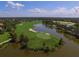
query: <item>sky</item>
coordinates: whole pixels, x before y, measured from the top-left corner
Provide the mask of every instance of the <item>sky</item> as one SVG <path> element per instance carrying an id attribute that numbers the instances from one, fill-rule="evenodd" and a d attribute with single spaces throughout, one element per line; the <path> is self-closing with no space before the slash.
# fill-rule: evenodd
<path id="1" fill-rule="evenodd" d="M 0 1 L 0 17 L 79 17 L 79 1 Z"/>

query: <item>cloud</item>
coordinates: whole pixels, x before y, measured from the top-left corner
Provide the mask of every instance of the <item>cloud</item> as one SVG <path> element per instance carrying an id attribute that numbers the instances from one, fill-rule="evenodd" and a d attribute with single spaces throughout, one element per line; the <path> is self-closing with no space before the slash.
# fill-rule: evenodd
<path id="1" fill-rule="evenodd" d="M 79 7 L 77 6 L 76 6 L 72 8 L 59 7 L 54 9 L 48 10 L 49 9 L 44 9 L 36 8 L 27 10 L 34 15 L 37 16 L 37 15 L 40 16 L 46 16 L 51 17 L 49 16 L 54 17 L 52 16 L 59 17 L 78 17 L 79 15 Z"/>
<path id="2" fill-rule="evenodd" d="M 77 6 L 73 8 L 74 11 L 79 14 L 79 6 Z"/>
<path id="3" fill-rule="evenodd" d="M 45 9 L 45 8 L 32 8 L 32 9 L 27 9 L 27 10 L 19 10 L 19 11 L 16 11 L 16 10 L 15 11 L 14 10 L 12 11 L 12 10 L 8 11 L 8 16 L 20 16 L 21 15 L 21 16 L 28 16 L 28 17 L 79 17 L 79 6 L 76 6 L 71 8 L 67 8 L 67 7 L 56 7 L 56 8 L 54 8 L 53 9 L 51 8 L 51 9 Z M 21 3 L 15 3 L 15 2 L 8 1 L 6 7 L 11 7 L 11 8 L 21 8 L 21 7 L 24 7 L 24 4 L 21 4 Z M 7 15 L 7 13 L 4 13 L 4 16 L 6 14 Z M 2 11 L 0 15 L 2 15 Z M 11 11 L 11 12 L 10 11 Z M 14 11 L 14 12 L 13 12 Z M 14 13 L 15 13 L 15 14 Z"/>
<path id="4" fill-rule="evenodd" d="M 37 8 L 33 8 L 35 9 L 29 9 L 28 12 L 35 13 L 44 13 L 48 11 L 43 9 Z"/>
<path id="5" fill-rule="evenodd" d="M 17 8 L 24 7 L 24 4 L 12 2 L 13 1 L 8 1 L 6 7 Z"/>

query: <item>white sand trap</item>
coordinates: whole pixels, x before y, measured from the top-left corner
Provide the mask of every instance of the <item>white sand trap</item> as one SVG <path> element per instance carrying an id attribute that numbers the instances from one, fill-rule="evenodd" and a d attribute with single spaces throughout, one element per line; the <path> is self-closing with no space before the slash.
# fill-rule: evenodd
<path id="1" fill-rule="evenodd" d="M 38 32 L 34 30 L 32 30 L 34 29 L 29 29 L 29 31 L 34 32 Z"/>
<path id="2" fill-rule="evenodd" d="M 24 24 L 20 24 L 18 25 L 22 25 Z"/>
<path id="3" fill-rule="evenodd" d="M 46 33 L 46 35 L 51 35 L 48 33 Z"/>
<path id="4" fill-rule="evenodd" d="M 50 33 L 48 33 L 41 32 L 36 35 L 38 38 L 44 39 L 48 39 L 46 40 L 51 39 L 51 36 L 48 34 Z"/>

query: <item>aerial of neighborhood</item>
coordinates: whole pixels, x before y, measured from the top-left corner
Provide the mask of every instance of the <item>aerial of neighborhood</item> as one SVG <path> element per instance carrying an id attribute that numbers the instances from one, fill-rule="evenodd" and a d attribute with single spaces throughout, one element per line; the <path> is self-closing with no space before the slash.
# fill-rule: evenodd
<path id="1" fill-rule="evenodd" d="M 33 57 L 72 57 L 78 56 L 79 58 L 79 2 L 73 1 L 41 1 L 0 1 L 0 57 L 14 57 Z"/>

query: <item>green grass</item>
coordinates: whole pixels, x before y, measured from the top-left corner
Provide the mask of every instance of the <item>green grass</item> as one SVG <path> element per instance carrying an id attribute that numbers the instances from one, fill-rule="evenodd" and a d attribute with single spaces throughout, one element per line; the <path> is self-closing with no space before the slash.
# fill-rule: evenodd
<path id="1" fill-rule="evenodd" d="M 33 24 L 42 23 L 40 22 L 36 22 L 32 21 L 34 22 L 24 22 L 20 24 L 22 25 L 18 24 L 16 26 L 16 31 L 17 37 L 18 39 L 20 35 L 23 34 L 29 38 L 28 47 L 30 48 L 37 49 L 44 48 L 43 43 L 45 43 L 45 46 L 49 47 L 49 49 L 51 49 L 56 46 L 59 42 L 59 39 L 53 35 L 46 35 L 46 33 L 42 32 L 35 32 L 35 33 L 28 30 L 31 28 L 33 28 Z"/>
<path id="2" fill-rule="evenodd" d="M 8 40 L 9 35 L 8 32 L 4 32 L 6 33 L 0 34 L 0 43 L 4 41 Z"/>
<path id="3" fill-rule="evenodd" d="M 29 34 L 29 28 L 32 28 L 32 25 L 38 22 L 24 22 L 20 24 L 22 24 L 23 25 L 18 24 L 16 25 L 16 29 L 17 37 L 18 37 L 23 33 L 27 33 L 28 32 Z"/>
<path id="4" fill-rule="evenodd" d="M 47 33 L 40 32 L 42 33 L 38 33 L 37 36 L 38 38 L 43 39 L 51 39 L 51 36 L 46 34 Z"/>

